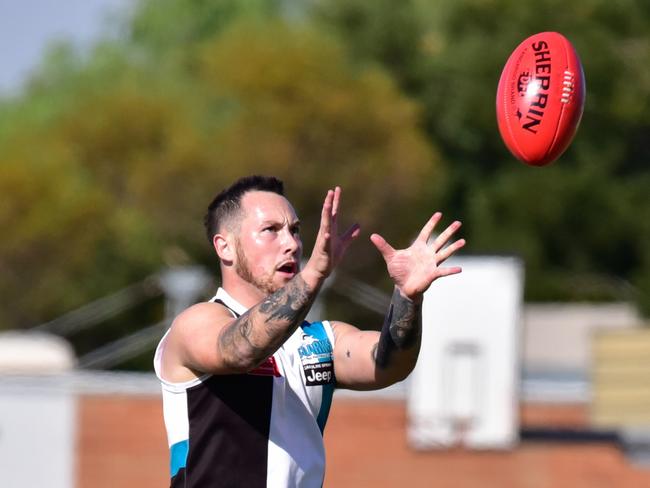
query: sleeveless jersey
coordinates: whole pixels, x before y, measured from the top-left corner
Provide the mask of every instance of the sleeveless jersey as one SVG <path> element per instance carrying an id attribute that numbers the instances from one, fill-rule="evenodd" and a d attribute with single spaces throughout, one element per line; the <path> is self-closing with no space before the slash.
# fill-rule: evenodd
<path id="1" fill-rule="evenodd" d="M 328 321 L 309 323 L 305 321 L 274 354 L 256 369 L 246 374 L 215 375 L 207 374 L 188 382 L 174 383 L 161 378 L 161 363 L 167 333 L 161 340 L 155 352 L 154 367 L 162 386 L 163 410 L 170 452 L 171 486 L 188 488 L 227 487 L 261 488 L 266 487 L 322 487 L 325 470 L 325 455 L 322 435 L 329 412 L 335 384 L 333 361 L 333 331 Z M 222 302 L 236 316 L 245 313 L 246 309 L 220 287 L 212 301 Z"/>

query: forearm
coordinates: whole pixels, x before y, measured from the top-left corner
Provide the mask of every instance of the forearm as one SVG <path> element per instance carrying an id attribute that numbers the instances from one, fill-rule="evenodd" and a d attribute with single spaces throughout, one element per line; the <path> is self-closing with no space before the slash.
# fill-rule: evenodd
<path id="1" fill-rule="evenodd" d="M 217 346 L 219 353 L 225 363 L 231 370 L 244 372 L 254 368 L 274 353 L 288 338 L 302 322 L 311 307 L 320 287 L 319 283 L 309 285 L 299 273 L 284 286 L 247 311 L 226 328 L 219 337 Z"/>
<path id="2" fill-rule="evenodd" d="M 396 287 L 378 340 L 373 349 L 372 354 L 376 369 L 377 380 L 384 384 L 390 384 L 403 379 L 411 372 L 417 360 L 421 342 L 421 303 L 410 300 L 402 296 Z"/>

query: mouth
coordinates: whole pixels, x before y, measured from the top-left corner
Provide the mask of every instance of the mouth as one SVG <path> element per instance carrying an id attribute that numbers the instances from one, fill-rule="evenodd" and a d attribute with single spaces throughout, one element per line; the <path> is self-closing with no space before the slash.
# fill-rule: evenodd
<path id="1" fill-rule="evenodd" d="M 277 267 L 277 270 L 280 274 L 292 277 L 296 275 L 298 271 L 298 267 L 297 262 L 290 261 L 284 263 Z"/>

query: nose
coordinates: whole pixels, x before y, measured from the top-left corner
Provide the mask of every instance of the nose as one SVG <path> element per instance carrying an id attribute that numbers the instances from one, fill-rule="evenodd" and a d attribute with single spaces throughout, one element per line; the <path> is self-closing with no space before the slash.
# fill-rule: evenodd
<path id="1" fill-rule="evenodd" d="M 299 235 L 293 232 L 289 229 L 285 229 L 284 233 L 284 238 L 283 242 L 284 248 L 284 253 L 292 255 L 300 252 L 302 248 L 302 243 Z"/>

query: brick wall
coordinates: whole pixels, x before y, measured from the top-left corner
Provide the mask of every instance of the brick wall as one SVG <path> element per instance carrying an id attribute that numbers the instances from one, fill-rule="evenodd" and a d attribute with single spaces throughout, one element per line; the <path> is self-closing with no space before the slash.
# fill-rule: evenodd
<path id="1" fill-rule="evenodd" d="M 112 397 L 104 395 L 99 396 L 82 396 L 79 401 L 78 410 L 79 423 L 77 437 L 77 488 L 141 488 L 169 486 L 168 452 L 162 414 L 162 405 L 159 397 L 123 396 Z"/>
<path id="2" fill-rule="evenodd" d="M 404 487 L 495 488 L 636 488 L 650 485 L 650 470 L 637 468 L 629 464 L 615 445 L 608 443 L 525 442 L 511 452 L 467 452 L 460 449 L 438 452 L 414 452 L 407 447 L 405 435 L 406 415 L 404 403 L 399 401 L 335 399 L 325 433 L 327 456 L 327 470 L 325 486 L 329 488 L 363 487 L 382 488 Z M 159 397 L 144 396 L 119 396 L 115 397 L 86 395 L 80 398 L 79 411 L 77 470 L 78 488 L 143 488 L 168 486 L 168 456 Z M 522 423 L 529 426 L 584 427 L 587 423 L 587 411 L 583 405 L 525 405 L 522 410 Z"/>

